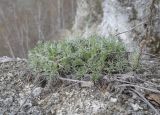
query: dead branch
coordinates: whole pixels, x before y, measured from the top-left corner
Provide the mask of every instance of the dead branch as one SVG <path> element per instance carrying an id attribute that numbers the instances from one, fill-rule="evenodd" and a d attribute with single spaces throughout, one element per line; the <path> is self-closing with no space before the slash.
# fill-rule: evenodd
<path id="1" fill-rule="evenodd" d="M 136 78 L 139 80 L 145 83 L 147 83 L 153 86 L 158 87 L 160 86 L 158 85 L 153 83 L 139 78 Z"/>
<path id="2" fill-rule="evenodd" d="M 81 86 L 84 87 L 89 87 L 93 86 L 94 83 L 91 81 L 83 81 L 70 79 L 66 78 L 58 77 L 60 80 L 65 81 L 73 82 L 80 83 Z"/>
<path id="3" fill-rule="evenodd" d="M 156 115 L 160 115 L 160 114 L 156 108 L 147 100 L 144 96 L 137 91 L 133 89 L 131 89 L 131 91 L 140 97 L 147 105 L 155 111 Z"/>
<path id="4" fill-rule="evenodd" d="M 142 89 L 144 89 L 152 92 L 159 93 L 160 93 L 160 91 L 158 90 L 148 88 L 136 85 L 130 84 L 121 84 L 123 85 L 118 85 L 115 87 L 127 87 L 125 86 L 136 87 Z"/>
<path id="5" fill-rule="evenodd" d="M 160 58 L 159 58 L 157 56 L 157 55 L 149 53 L 145 53 L 147 52 L 143 53 L 145 52 L 141 53 L 144 55 L 154 56 L 153 57 L 157 57 L 158 58 L 157 59 L 160 59 Z"/>
<path id="6" fill-rule="evenodd" d="M 58 77 L 60 80 L 72 82 L 85 83 L 89 83 L 91 81 L 83 81 L 71 79 L 66 78 Z"/>

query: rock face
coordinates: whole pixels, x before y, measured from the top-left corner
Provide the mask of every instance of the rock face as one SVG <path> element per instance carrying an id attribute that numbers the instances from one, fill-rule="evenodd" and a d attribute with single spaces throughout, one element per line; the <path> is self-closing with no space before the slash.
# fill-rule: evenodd
<path id="1" fill-rule="evenodd" d="M 110 0 L 112 1 L 105 0 L 104 3 L 104 13 L 103 20 L 101 24 L 101 31 L 103 35 L 110 35 L 108 34 L 116 35 L 116 33 L 119 33 L 128 30 L 133 26 L 141 22 L 136 19 L 143 16 L 137 16 L 140 15 L 144 15 L 138 13 L 142 10 L 140 9 L 138 9 L 134 7 L 138 4 L 132 1 L 122 0 Z M 126 32 L 128 33 L 118 35 L 120 36 L 120 37 L 129 47 L 128 47 L 130 51 L 133 47 L 136 47 L 134 43 L 133 45 L 132 42 L 133 38 L 137 36 L 136 35 L 130 32 Z M 132 45 L 130 48 L 131 43 Z M 139 5 L 140 7 L 140 4 Z"/>
<path id="2" fill-rule="evenodd" d="M 77 33 L 77 31 L 81 33 L 83 33 L 83 35 L 87 36 L 96 32 L 97 31 L 97 27 L 102 20 L 103 11 L 102 6 L 102 0 L 79 0 L 81 1 L 77 1 L 77 7 L 74 26 L 73 27 L 74 32 Z"/>
<path id="3" fill-rule="evenodd" d="M 95 0 L 94 2 L 90 0 L 83 0 L 78 4 L 85 4 L 77 9 L 77 17 L 79 24 L 75 23 L 76 27 L 78 27 L 77 25 L 80 24 L 79 26 L 80 30 L 83 27 L 84 34 L 88 34 L 96 32 L 106 36 L 112 35 L 116 35 L 120 37 L 121 39 L 126 45 L 129 51 L 134 51 L 132 50 L 137 49 L 142 40 L 144 42 L 146 47 L 147 45 L 151 52 L 157 53 L 159 52 L 160 46 L 160 32 L 159 34 L 160 26 L 160 12 L 159 14 L 160 6 L 160 2 L 157 0 L 135 0 L 137 1 L 129 0 L 107 0 L 101 1 L 102 6 L 101 4 L 95 7 L 95 5 L 97 1 Z M 80 15 L 79 11 L 85 11 L 84 15 Z M 93 15 L 96 13 L 97 17 Z M 86 19 L 90 20 L 91 21 L 86 21 Z M 124 34 L 118 34 L 122 32 Z"/>
<path id="4" fill-rule="evenodd" d="M 138 42 L 142 42 L 140 41 L 145 40 L 147 41 L 146 45 L 151 47 L 154 52 L 158 53 L 158 49 L 160 48 L 159 44 L 160 42 L 160 35 L 158 31 L 159 29 L 160 31 L 160 17 L 159 19 L 160 13 L 159 14 L 160 7 L 160 3 L 156 0 L 135 0 L 137 1 L 129 0 L 109 0 L 111 1 L 105 0 L 104 3 L 104 13 L 103 20 L 101 24 L 101 31 L 103 35 L 114 34 L 112 35 L 119 33 L 129 30 L 130 30 L 130 31 L 123 34 L 119 34 L 120 38 L 124 41 L 130 50 L 133 50 L 133 48 L 136 48 L 138 44 L 133 43 L 133 39 L 134 40 Z M 131 30 L 131 28 L 135 28 L 133 29 Z M 155 45 L 156 47 L 153 46 Z"/>

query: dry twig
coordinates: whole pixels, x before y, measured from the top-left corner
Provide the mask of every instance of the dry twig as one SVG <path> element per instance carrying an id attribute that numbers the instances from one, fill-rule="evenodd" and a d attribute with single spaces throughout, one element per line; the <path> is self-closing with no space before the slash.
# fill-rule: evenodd
<path id="1" fill-rule="evenodd" d="M 160 115 L 160 114 L 156 108 L 147 100 L 144 96 L 137 91 L 133 89 L 130 90 L 133 92 L 141 98 L 148 106 L 154 110 L 156 115 Z"/>
<path id="2" fill-rule="evenodd" d="M 147 83 L 151 85 L 156 87 L 160 87 L 160 86 L 151 82 L 138 78 L 137 79 L 145 83 Z"/>
<path id="3" fill-rule="evenodd" d="M 145 22 L 142 22 L 137 25 L 133 27 L 128 30 L 118 33 L 115 35 L 113 36 L 118 36 L 118 35 L 126 33 L 131 31 L 137 27 L 142 25 L 148 21 L 143 21 Z"/>
<path id="4" fill-rule="evenodd" d="M 66 78 L 58 77 L 60 80 L 72 82 L 83 83 L 88 84 L 86 83 L 90 84 L 93 82 L 89 81 L 83 81 L 71 79 Z"/>
<path id="5" fill-rule="evenodd" d="M 123 85 L 118 85 L 115 87 L 127 87 L 125 86 L 133 87 L 137 87 L 138 88 L 147 90 L 152 92 L 159 93 L 160 95 L 160 91 L 158 90 L 148 88 L 136 85 L 130 84 L 121 84 Z"/>

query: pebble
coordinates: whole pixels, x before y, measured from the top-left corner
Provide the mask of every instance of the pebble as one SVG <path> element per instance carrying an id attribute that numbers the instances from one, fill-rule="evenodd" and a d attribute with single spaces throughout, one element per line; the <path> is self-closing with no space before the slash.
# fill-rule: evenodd
<path id="1" fill-rule="evenodd" d="M 139 111 L 137 110 L 144 109 L 137 104 L 138 103 L 134 104 L 132 103 L 130 104 L 134 111 Z"/>
<path id="2" fill-rule="evenodd" d="M 34 89 L 32 93 L 33 97 L 37 97 L 40 96 L 41 92 L 42 92 L 42 88 L 40 87 L 38 87 Z"/>
<path id="3" fill-rule="evenodd" d="M 110 101 L 111 102 L 116 103 L 117 102 L 117 98 L 112 98 L 111 96 Z"/>

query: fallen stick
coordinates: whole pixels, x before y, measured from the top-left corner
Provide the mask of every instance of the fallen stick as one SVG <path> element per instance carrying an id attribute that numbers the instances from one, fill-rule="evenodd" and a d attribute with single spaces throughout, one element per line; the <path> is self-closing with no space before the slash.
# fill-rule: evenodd
<path id="1" fill-rule="evenodd" d="M 66 81 L 74 82 L 83 83 L 88 81 L 83 81 L 71 79 L 59 77 L 57 77 L 61 80 Z"/>
<path id="2" fill-rule="evenodd" d="M 128 84 L 121 84 L 123 85 L 118 85 L 115 87 L 127 87 L 125 86 L 136 87 L 142 89 L 144 89 L 152 92 L 159 93 L 160 93 L 160 91 L 158 90 L 148 88 L 139 86 L 138 85 Z"/>
<path id="3" fill-rule="evenodd" d="M 58 77 L 60 80 L 73 82 L 84 83 L 88 83 L 92 81 L 84 81 L 71 79 L 66 78 Z"/>
<path id="4" fill-rule="evenodd" d="M 160 114 L 156 108 L 147 100 L 144 96 L 137 91 L 133 89 L 130 90 L 133 92 L 141 98 L 147 105 L 155 111 L 155 115 L 160 115 Z"/>
<path id="5" fill-rule="evenodd" d="M 58 77 L 60 80 L 72 82 L 81 83 L 81 86 L 85 87 L 89 87 L 93 86 L 93 82 L 89 81 L 83 81 L 70 79 L 66 78 Z"/>
<path id="6" fill-rule="evenodd" d="M 136 78 L 139 80 L 145 83 L 147 83 L 156 87 L 160 87 L 160 86 L 151 82 L 144 80 L 140 78 Z"/>

